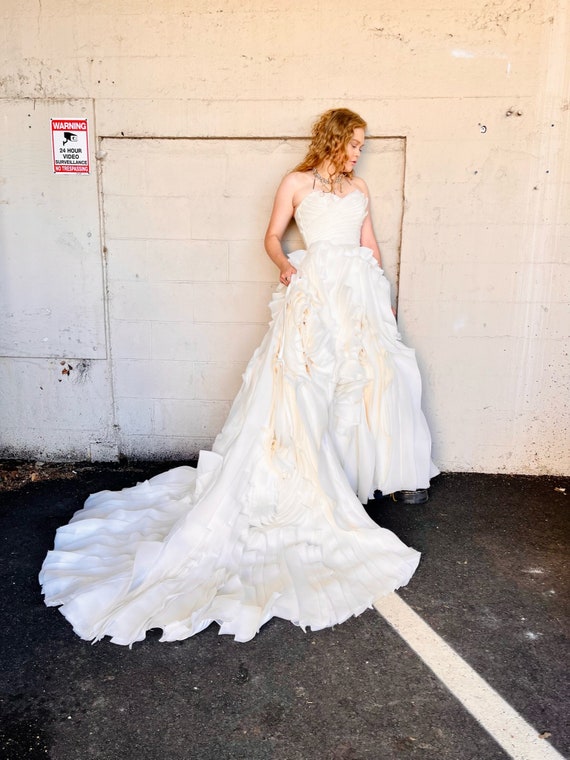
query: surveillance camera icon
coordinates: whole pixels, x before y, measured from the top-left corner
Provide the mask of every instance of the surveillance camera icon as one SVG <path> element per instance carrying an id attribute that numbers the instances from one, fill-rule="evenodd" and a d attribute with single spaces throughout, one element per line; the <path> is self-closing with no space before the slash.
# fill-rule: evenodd
<path id="1" fill-rule="evenodd" d="M 64 139 L 63 145 L 64 145 L 68 142 L 77 142 L 77 138 L 78 139 L 76 134 L 71 132 L 66 131 L 63 133 Z"/>

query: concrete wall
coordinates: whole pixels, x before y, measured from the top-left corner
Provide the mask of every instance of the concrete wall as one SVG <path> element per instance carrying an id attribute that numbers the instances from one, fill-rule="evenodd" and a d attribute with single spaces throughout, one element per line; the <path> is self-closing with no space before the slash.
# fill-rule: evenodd
<path id="1" fill-rule="evenodd" d="M 374 190 L 373 215 L 399 303 L 400 326 L 407 342 L 416 347 L 424 379 L 425 405 L 434 436 L 435 458 L 442 469 L 537 473 L 570 473 L 568 387 L 570 140 L 570 67 L 565 53 L 570 27 L 568 0 L 463 2 L 417 0 L 389 3 L 226 1 L 5 0 L 1 6 L 0 123 L 0 355 L 1 453 L 5 456 L 111 459 L 122 453 L 137 456 L 189 456 L 210 443 L 222 423 L 247 358 L 263 333 L 269 294 L 276 277 L 260 246 L 274 187 L 301 151 L 312 119 L 325 108 L 345 104 L 366 116 L 371 138 L 361 171 Z M 89 176 L 53 175 L 49 118 L 88 118 L 94 170 Z"/>

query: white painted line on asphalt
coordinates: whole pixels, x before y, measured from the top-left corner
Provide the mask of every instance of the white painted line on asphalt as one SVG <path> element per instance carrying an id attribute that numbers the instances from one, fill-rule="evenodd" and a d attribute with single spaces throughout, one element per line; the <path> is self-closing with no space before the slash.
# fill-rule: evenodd
<path id="1" fill-rule="evenodd" d="M 539 732 L 528 723 L 480 676 L 409 606 L 396 593 L 375 601 L 375 608 L 502 748 L 513 760 L 565 760 L 548 742 L 539 737 Z"/>

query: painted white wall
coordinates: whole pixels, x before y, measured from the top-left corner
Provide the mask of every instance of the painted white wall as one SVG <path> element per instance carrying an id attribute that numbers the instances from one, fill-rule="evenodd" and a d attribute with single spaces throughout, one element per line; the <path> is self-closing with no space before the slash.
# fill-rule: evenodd
<path id="1" fill-rule="evenodd" d="M 211 444 L 212 431 L 219 431 L 237 391 L 246 363 L 267 329 L 269 314 L 268 304 L 275 286 L 277 270 L 263 251 L 263 235 L 270 214 L 276 182 L 304 156 L 306 140 L 261 139 L 151 139 L 105 138 L 101 144 L 102 185 L 114 396 L 121 452 L 133 457 L 180 456 Z M 363 164 L 370 177 L 371 204 L 381 210 L 378 220 L 386 272 L 397 283 L 403 206 L 404 139 L 369 139 Z M 287 237 L 286 248 L 291 251 L 303 245 L 295 226 Z"/>
<path id="2" fill-rule="evenodd" d="M 0 179 L 0 452 L 5 456 L 107 459 L 125 453 L 135 456 L 192 456 L 218 432 L 248 355 L 263 333 L 268 296 L 275 278 L 260 246 L 274 186 L 291 163 L 314 117 L 329 106 L 346 105 L 366 117 L 374 145 L 395 148 L 385 171 L 377 169 L 371 153 L 360 170 L 374 188 L 373 216 L 394 278 L 400 259 L 399 322 L 406 341 L 416 348 L 424 378 L 425 406 L 434 436 L 435 458 L 442 469 L 534 473 L 570 473 L 568 388 L 570 140 L 570 67 L 565 53 L 570 27 L 568 0 L 464 2 L 407 0 L 397 4 L 363 0 L 348 7 L 340 2 L 199 1 L 5 0 L 0 8 Z M 53 176 L 49 118 L 89 118 L 94 172 L 89 176 Z"/>

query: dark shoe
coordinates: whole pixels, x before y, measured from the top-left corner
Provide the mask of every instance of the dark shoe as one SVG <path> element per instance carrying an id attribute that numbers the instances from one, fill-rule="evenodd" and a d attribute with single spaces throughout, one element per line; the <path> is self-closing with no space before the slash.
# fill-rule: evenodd
<path id="1" fill-rule="evenodd" d="M 396 502 L 407 504 L 422 504 L 427 502 L 429 498 L 427 489 L 419 489 L 415 490 L 406 490 L 398 491 L 392 494 L 391 493 L 391 498 Z"/>

